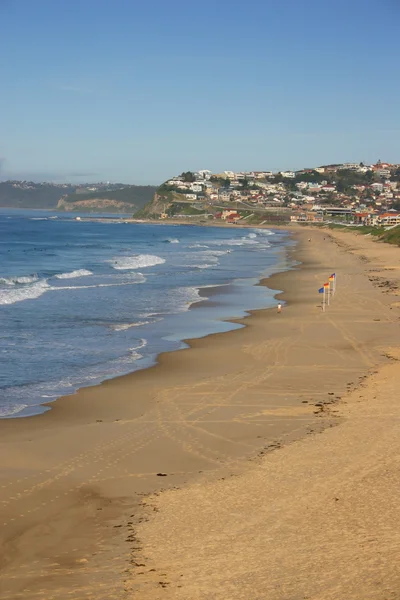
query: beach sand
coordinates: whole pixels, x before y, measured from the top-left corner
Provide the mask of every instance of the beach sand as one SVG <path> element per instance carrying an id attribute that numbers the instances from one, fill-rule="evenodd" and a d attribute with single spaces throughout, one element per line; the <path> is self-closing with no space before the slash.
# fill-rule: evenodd
<path id="1" fill-rule="evenodd" d="M 191 348 L 161 356 L 157 367 L 112 380 L 57 401 L 45 415 L 0 423 L 1 598 L 86 599 L 151 598 L 262 598 L 285 600 L 344 598 L 400 598 L 400 585 L 396 573 L 400 545 L 395 508 L 400 443 L 395 381 L 398 376 L 399 250 L 355 235 L 297 228 L 295 256 L 302 266 L 270 278 L 267 286 L 284 291 L 282 315 L 273 310 L 256 311 L 244 321 L 246 328 L 191 341 Z M 336 294 L 328 311 L 322 314 L 318 289 L 333 271 L 338 274 Z"/>

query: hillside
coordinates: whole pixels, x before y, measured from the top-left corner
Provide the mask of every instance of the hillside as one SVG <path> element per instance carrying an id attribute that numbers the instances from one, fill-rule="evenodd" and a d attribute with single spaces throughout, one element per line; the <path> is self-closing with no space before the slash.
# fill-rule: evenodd
<path id="1" fill-rule="evenodd" d="M 400 246 L 400 225 L 386 231 L 383 234 L 380 238 L 382 241 Z"/>
<path id="2" fill-rule="evenodd" d="M 6 181 L 0 183 L 0 208 L 37 209 L 53 209 L 71 211 L 94 212 L 110 212 L 133 213 L 152 200 L 156 186 L 142 186 L 115 184 L 110 185 L 101 183 L 95 184 L 83 184 L 79 185 L 65 184 L 39 183 L 23 181 Z"/>
<path id="3" fill-rule="evenodd" d="M 164 183 L 163 185 L 155 189 L 152 197 L 147 204 L 146 204 L 135 214 L 135 218 L 141 218 L 145 219 L 150 218 L 159 218 L 161 213 L 166 212 L 173 202 L 182 200 L 183 195 L 174 191 L 166 190 Z"/>
<path id="4" fill-rule="evenodd" d="M 154 186 L 137 186 L 133 185 L 112 189 L 88 192 L 79 190 L 62 197 L 57 204 L 57 209 L 69 211 L 96 212 L 111 212 L 134 213 L 151 201 L 157 188 Z"/>
<path id="5" fill-rule="evenodd" d="M 0 207 L 4 208 L 47 209 L 55 209 L 59 200 L 62 195 L 70 193 L 75 190 L 76 186 L 65 184 L 57 185 L 49 183 L 41 183 L 14 181 L 0 182 Z"/>

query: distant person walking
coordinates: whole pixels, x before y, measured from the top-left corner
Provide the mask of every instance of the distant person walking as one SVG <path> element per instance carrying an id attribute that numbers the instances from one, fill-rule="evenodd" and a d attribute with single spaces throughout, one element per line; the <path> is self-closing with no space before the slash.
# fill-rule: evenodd
<path id="1" fill-rule="evenodd" d="M 277 307 L 277 311 L 279 315 L 280 314 L 282 310 L 282 306 L 281 303 L 278 303 Z"/>

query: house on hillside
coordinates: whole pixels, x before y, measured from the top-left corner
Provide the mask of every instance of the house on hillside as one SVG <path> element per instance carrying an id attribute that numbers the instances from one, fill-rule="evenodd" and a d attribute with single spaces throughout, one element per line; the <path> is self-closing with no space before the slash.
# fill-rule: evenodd
<path id="1" fill-rule="evenodd" d="M 221 214 L 221 219 L 230 222 L 237 220 L 241 218 L 239 214 L 236 210 L 223 210 Z"/>
<path id="2" fill-rule="evenodd" d="M 231 198 L 230 197 L 231 195 L 229 191 L 221 191 L 219 194 L 219 200 L 223 202 L 229 202 Z"/>
<path id="3" fill-rule="evenodd" d="M 335 185 L 331 184 L 326 184 L 321 188 L 323 192 L 330 193 L 335 193 L 337 192 L 336 187 Z"/>

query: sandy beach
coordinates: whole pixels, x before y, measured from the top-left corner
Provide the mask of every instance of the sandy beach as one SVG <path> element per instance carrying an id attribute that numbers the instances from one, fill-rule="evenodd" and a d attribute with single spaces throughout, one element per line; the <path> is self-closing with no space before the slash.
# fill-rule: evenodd
<path id="1" fill-rule="evenodd" d="M 1 599 L 106 599 L 139 598 L 312 600 L 400 598 L 400 578 L 397 568 L 400 557 L 399 515 L 396 509 L 399 481 L 400 431 L 396 387 L 399 375 L 399 249 L 347 232 L 302 229 L 292 229 L 298 242 L 293 255 L 302 264 L 293 270 L 272 276 L 266 283 L 271 289 L 282 290 L 283 312 L 261 309 L 242 321 L 247 327 L 190 342 L 190 348 L 161 356 L 156 367 L 112 380 L 57 401 L 41 416 L 0 421 L 2 468 L 0 476 L 1 533 L 0 587 Z M 323 314 L 318 289 L 332 272 L 337 272 L 337 290 L 330 308 Z"/>

